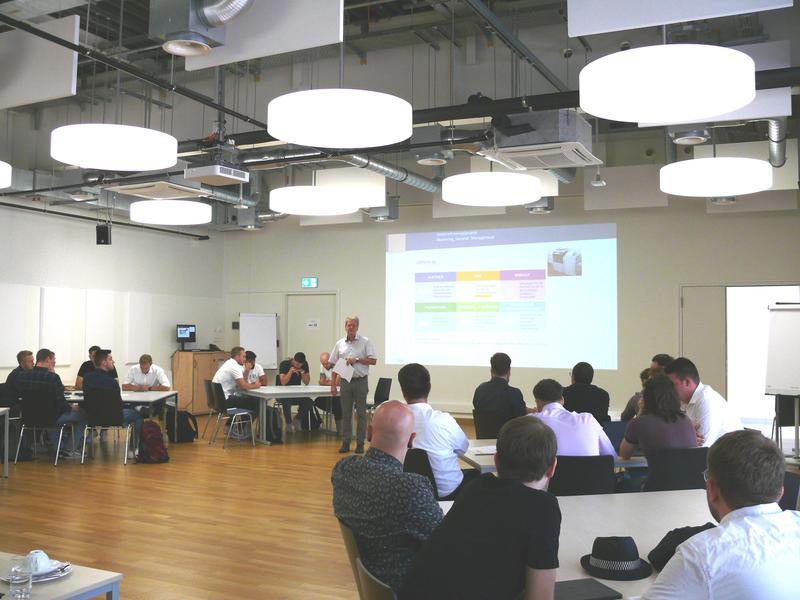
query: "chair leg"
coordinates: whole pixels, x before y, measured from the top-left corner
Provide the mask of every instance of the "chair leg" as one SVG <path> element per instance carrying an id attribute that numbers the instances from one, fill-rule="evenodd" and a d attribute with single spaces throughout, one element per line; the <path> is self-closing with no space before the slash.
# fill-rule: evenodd
<path id="1" fill-rule="evenodd" d="M 35 427 L 33 427 L 33 454 L 35 459 L 37 455 L 37 438 L 36 440 L 37 435 L 37 431 Z"/>
<path id="2" fill-rule="evenodd" d="M 228 431 L 225 437 L 223 445 L 223 449 L 225 449 L 231 433 L 238 422 L 237 420 L 240 416 L 239 414 L 235 414 L 232 418 Z"/>
<path id="3" fill-rule="evenodd" d="M 90 429 L 87 425 L 84 430 L 82 446 L 81 460 L 81 464 L 84 464 L 85 458 L 86 444 L 87 438 L 89 438 L 91 434 L 89 433 Z M 74 434 L 74 428 L 73 431 Z"/>
<path id="4" fill-rule="evenodd" d="M 21 443 L 25 429 L 24 423 L 21 427 L 15 457 L 14 464 L 17 464 L 19 454 L 21 445 Z"/>
<path id="5" fill-rule="evenodd" d="M 209 445 L 215 445 L 219 429 L 222 423 L 226 420 L 222 413 L 218 413 L 216 423 L 209 441 Z"/>
<path id="6" fill-rule="evenodd" d="M 208 415 L 203 431 L 201 435 L 201 439 L 203 439 L 206 433 L 209 424 L 213 415 L 213 412 Z"/>
<path id="7" fill-rule="evenodd" d="M 71 447 L 73 454 L 75 451 L 75 427 L 74 423 L 70 423 L 69 425 L 71 430 Z"/>
<path id="8" fill-rule="evenodd" d="M 64 429 L 64 425 L 62 425 L 59 430 L 59 438 L 56 450 L 56 454 L 55 459 L 54 466 L 57 466 L 60 452 Z"/>
<path id="9" fill-rule="evenodd" d="M 130 423 L 126 428 L 126 434 L 124 452 L 124 461 L 122 462 L 127 466 L 128 452 L 130 445 L 131 427 Z"/>
<path id="10" fill-rule="evenodd" d="M 255 429 L 253 424 L 252 415 L 249 415 L 250 419 L 251 433 L 252 446 L 255 447 Z"/>

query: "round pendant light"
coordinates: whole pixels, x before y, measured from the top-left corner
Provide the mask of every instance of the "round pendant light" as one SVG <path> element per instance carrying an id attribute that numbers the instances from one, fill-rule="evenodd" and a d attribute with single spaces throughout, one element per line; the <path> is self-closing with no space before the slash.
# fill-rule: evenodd
<path id="1" fill-rule="evenodd" d="M 146 200 L 134 202 L 130 205 L 130 219 L 135 222 L 147 224 L 166 225 L 198 225 L 208 223 L 212 220 L 212 207 L 206 203 L 187 200 Z"/>
<path id="2" fill-rule="evenodd" d="M 772 167 L 767 161 L 749 158 L 735 157 L 716 157 L 679 161 L 660 168 L 660 190 L 670 195 L 697 197 L 727 197 L 755 193 L 772 187 L 773 175 Z"/>
<path id="3" fill-rule="evenodd" d="M 752 58 L 740 51 L 724 47 L 695 44 L 668 44 L 621 51 L 601 58 L 585 66 L 579 74 L 580 106 L 586 112 L 596 117 L 616 121 L 643 123 L 683 123 L 709 118 L 733 111 L 750 103 L 755 97 L 755 66 Z"/>
<path id="4" fill-rule="evenodd" d="M 12 166 L 8 163 L 0 161 L 0 189 L 7 188 L 11 186 L 12 178 Z"/>
<path id="5" fill-rule="evenodd" d="M 461 174 L 447 177 L 442 181 L 442 199 L 448 203 L 468 206 L 485 207 L 514 206 L 533 202 L 541 198 L 541 180 L 537 177 L 521 173 L 499 172 L 477 172 Z"/>
<path id="6" fill-rule="evenodd" d="M 285 142 L 313 147 L 332 148 L 364 148 L 385 146 L 406 140 L 411 136 L 413 126 L 412 105 L 405 100 L 388 94 L 373 91 L 356 89 L 318 89 L 291 93 L 277 97 L 268 103 L 268 131 L 270 135 Z"/>
<path id="7" fill-rule="evenodd" d="M 87 169 L 96 169 L 119 172 L 130 171 L 148 171 L 172 167 L 177 161 L 177 140 L 172 136 L 162 132 L 145 128 L 124 125 L 108 124 L 76 124 L 57 128 L 52 131 L 50 154 L 57 161 Z"/>
<path id="8" fill-rule="evenodd" d="M 300 185 L 274 189 L 270 191 L 269 200 L 269 207 L 272 212 L 306 216 L 329 216 L 350 214 L 359 210 L 358 202 L 349 201 L 346 195 L 340 192 L 335 192 L 323 186 Z"/>

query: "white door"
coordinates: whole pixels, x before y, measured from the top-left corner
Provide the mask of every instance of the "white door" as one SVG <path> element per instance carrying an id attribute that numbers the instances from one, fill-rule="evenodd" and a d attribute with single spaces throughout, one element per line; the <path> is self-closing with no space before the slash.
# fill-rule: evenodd
<path id="1" fill-rule="evenodd" d="M 309 364 L 312 384 L 316 384 L 319 371 L 319 354 L 323 352 L 330 352 L 339 334 L 343 335 L 343 324 L 337 323 L 337 294 L 288 294 L 287 299 L 287 345 L 283 348 L 281 353 L 283 358 L 290 356 L 297 352 L 305 352 Z"/>
<path id="2" fill-rule="evenodd" d="M 681 340 L 680 349 L 681 355 L 693 361 L 696 365 L 703 383 L 710 385 L 724 397 L 727 397 L 726 358 L 726 287 L 721 285 L 714 286 L 681 286 Z"/>

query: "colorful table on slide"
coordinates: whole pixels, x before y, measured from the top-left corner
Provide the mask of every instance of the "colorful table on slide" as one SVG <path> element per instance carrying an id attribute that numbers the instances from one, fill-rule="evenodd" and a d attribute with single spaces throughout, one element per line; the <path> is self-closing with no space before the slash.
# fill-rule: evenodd
<path id="1" fill-rule="evenodd" d="M 423 272 L 415 274 L 415 315 L 417 332 L 436 332 L 449 331 L 478 332 L 504 330 L 516 331 L 520 335 L 543 329 L 545 312 L 545 269 L 529 269 L 523 270 L 468 271 L 450 272 Z"/>

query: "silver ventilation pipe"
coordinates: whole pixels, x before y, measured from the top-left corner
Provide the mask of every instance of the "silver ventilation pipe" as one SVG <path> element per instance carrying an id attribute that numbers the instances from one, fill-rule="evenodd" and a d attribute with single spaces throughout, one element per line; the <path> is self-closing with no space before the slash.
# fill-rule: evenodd
<path id="1" fill-rule="evenodd" d="M 767 120 L 768 126 L 769 160 L 770 164 L 775 168 L 782 167 L 786 161 L 786 141 L 787 123 L 785 117 Z"/>
<path id="2" fill-rule="evenodd" d="M 553 168 L 547 169 L 547 172 L 552 175 L 556 178 L 561 182 L 567 184 L 572 183 L 576 176 L 577 169 L 574 167 L 569 167 L 565 168 Z"/>
<path id="3" fill-rule="evenodd" d="M 253 4 L 253 0 L 203 0 L 198 12 L 200 19 L 210 27 L 219 27 L 225 25 L 238 16 Z"/>
<path id="4" fill-rule="evenodd" d="M 441 182 L 427 178 L 409 171 L 404 168 L 395 166 L 389 163 L 361 155 L 348 155 L 350 156 L 332 157 L 331 160 L 341 161 L 356 167 L 363 168 L 380 174 L 385 177 L 428 192 L 439 192 L 441 189 Z"/>

